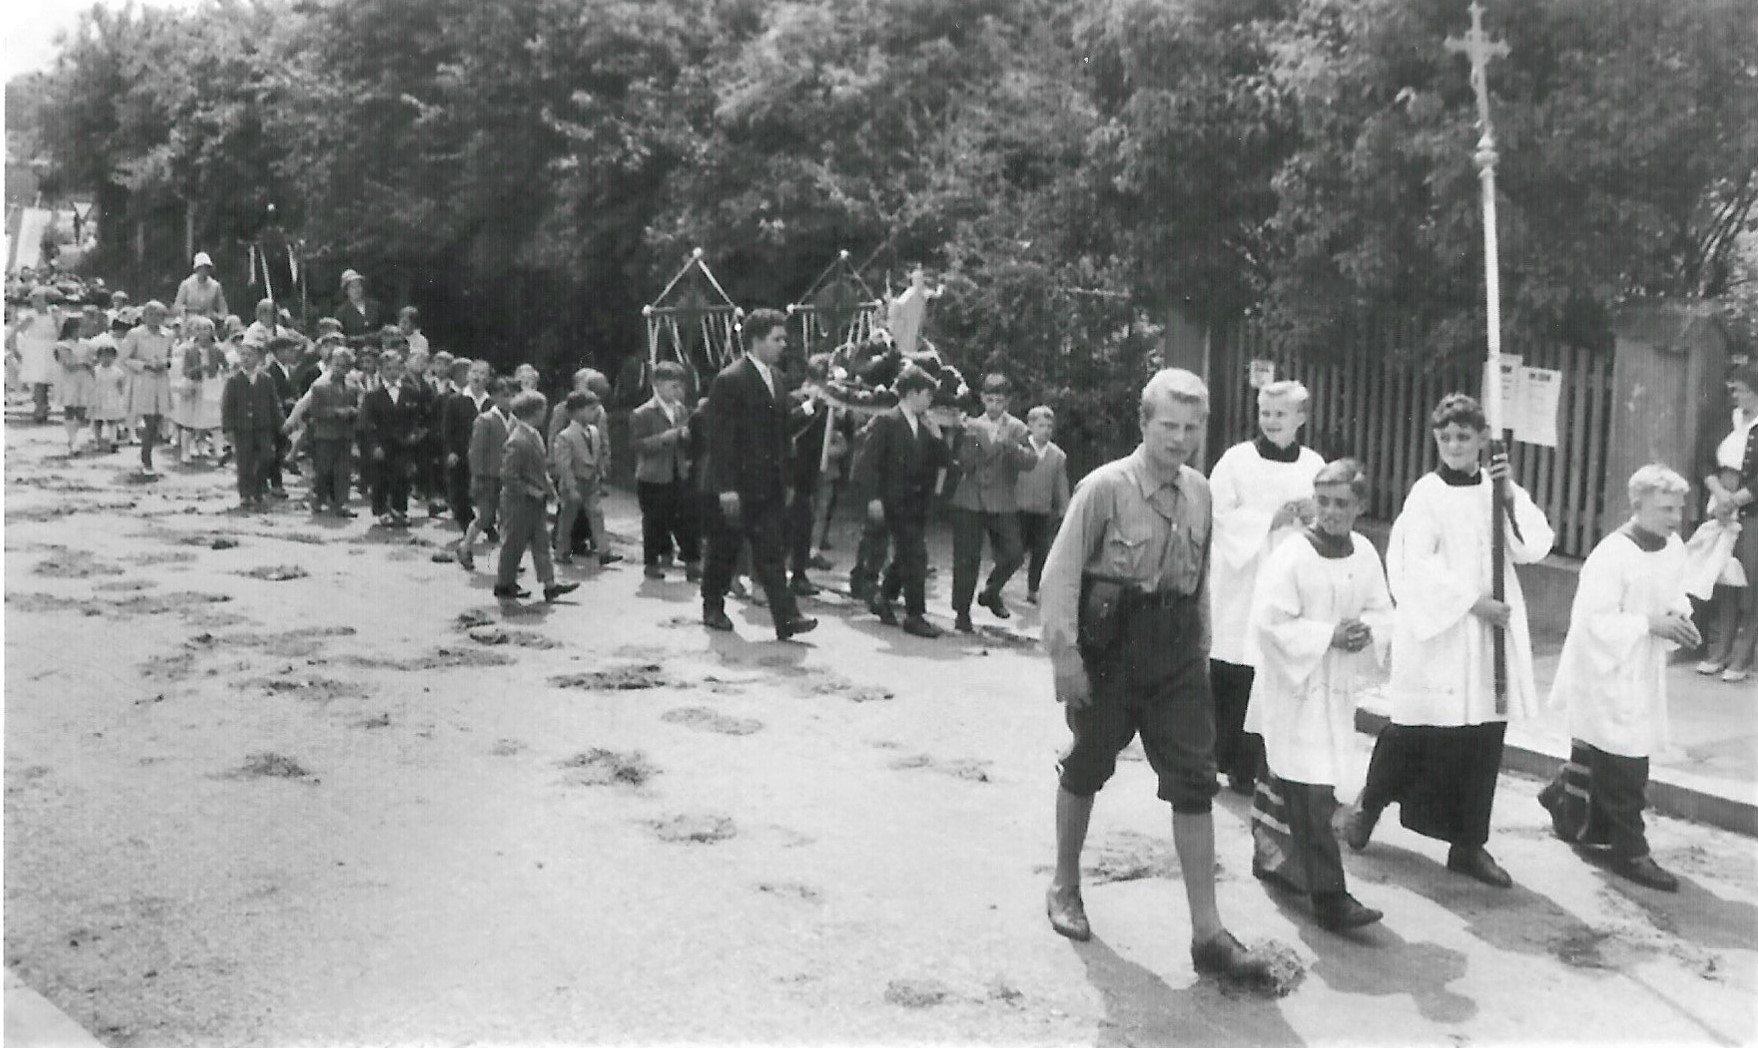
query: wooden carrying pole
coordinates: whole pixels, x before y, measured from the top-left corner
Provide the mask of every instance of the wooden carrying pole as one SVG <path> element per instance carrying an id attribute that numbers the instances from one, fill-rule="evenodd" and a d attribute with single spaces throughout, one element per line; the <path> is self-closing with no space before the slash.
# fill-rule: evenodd
<path id="1" fill-rule="evenodd" d="M 1507 43 L 1490 39 L 1482 25 L 1483 6 L 1475 0 L 1469 7 L 1473 25 L 1464 38 L 1448 38 L 1444 45 L 1449 52 L 1465 54 L 1469 58 L 1481 133 L 1474 156 L 1479 171 L 1482 197 L 1488 352 L 1485 369 L 1485 414 L 1491 431 L 1491 458 L 1504 453 L 1507 446 L 1502 399 L 1501 358 L 1501 323 L 1495 177 L 1496 155 L 1487 84 L 1487 66 L 1491 59 L 1509 54 Z M 1492 545 L 1492 599 L 1505 600 L 1506 524 L 1509 497 L 1505 481 L 1492 479 L 1491 541 Z M 1495 709 L 1498 716 L 1507 715 L 1508 672 L 1505 628 L 1493 631 L 1494 655 Z"/>

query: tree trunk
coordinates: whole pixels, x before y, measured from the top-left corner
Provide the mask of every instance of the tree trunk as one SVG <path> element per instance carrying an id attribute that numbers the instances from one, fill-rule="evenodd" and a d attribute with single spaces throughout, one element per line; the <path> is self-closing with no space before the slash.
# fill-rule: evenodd
<path id="1" fill-rule="evenodd" d="M 184 222 L 185 259 L 193 259 L 195 252 L 196 203 L 192 199 L 185 204 Z"/>

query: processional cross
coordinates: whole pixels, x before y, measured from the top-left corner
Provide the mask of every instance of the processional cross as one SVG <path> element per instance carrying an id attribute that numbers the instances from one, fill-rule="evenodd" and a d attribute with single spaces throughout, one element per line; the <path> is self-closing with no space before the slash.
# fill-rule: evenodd
<path id="1" fill-rule="evenodd" d="M 1510 54 L 1506 42 L 1492 39 L 1483 28 L 1483 5 L 1476 0 L 1469 5 L 1472 26 L 1463 38 L 1449 37 L 1443 42 L 1447 52 L 1465 54 L 1471 65 L 1471 82 L 1475 93 L 1481 134 L 1473 157 L 1479 170 L 1482 196 L 1488 351 L 1484 375 L 1485 414 L 1490 426 L 1492 456 L 1506 448 L 1501 375 L 1501 321 L 1495 175 L 1497 157 L 1490 111 L 1487 72 L 1490 60 Z M 1505 535 L 1508 495 L 1505 481 L 1494 481 L 1491 519 L 1492 553 L 1492 599 L 1505 600 Z M 1505 632 L 1498 628 L 1494 632 L 1495 709 L 1498 715 L 1507 713 L 1507 657 Z"/>

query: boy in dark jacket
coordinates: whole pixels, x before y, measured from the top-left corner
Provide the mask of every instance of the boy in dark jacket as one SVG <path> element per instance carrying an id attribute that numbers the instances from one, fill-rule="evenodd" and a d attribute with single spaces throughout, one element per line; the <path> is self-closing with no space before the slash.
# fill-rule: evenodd
<path id="1" fill-rule="evenodd" d="M 267 471 L 275 452 L 276 439 L 284 419 L 280 399 L 273 380 L 262 370 L 262 354 L 256 346 L 245 345 L 240 348 L 241 369 L 228 378 L 222 394 L 222 426 L 234 449 L 241 509 L 261 506 L 267 498 Z"/>

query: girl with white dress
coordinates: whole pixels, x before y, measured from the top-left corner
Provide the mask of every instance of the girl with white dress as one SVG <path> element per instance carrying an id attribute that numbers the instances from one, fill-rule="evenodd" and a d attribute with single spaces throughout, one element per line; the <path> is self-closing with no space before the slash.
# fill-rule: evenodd
<path id="1" fill-rule="evenodd" d="M 128 409 L 131 417 L 139 418 L 144 424 L 141 446 L 142 476 L 154 477 L 153 450 L 159 439 L 161 427 L 174 408 L 171 381 L 174 336 L 165 325 L 167 311 L 163 303 L 153 300 L 142 308 L 140 325 L 129 331 L 119 346 L 119 361 L 132 376 L 128 397 Z"/>
<path id="2" fill-rule="evenodd" d="M 1365 786 L 1346 826 L 1346 838 L 1357 851 L 1365 846 L 1384 807 L 1398 802 L 1402 824 L 1414 832 L 1450 843 L 1447 867 L 1496 887 L 1511 887 L 1513 881 L 1485 849 L 1508 719 L 1539 714 L 1526 605 L 1514 567 L 1549 555 L 1555 532 L 1526 491 L 1509 479 L 1506 455 L 1494 455 L 1486 470 L 1479 462 L 1491 435 L 1477 400 L 1457 392 L 1444 397 L 1430 417 L 1441 465 L 1415 482 L 1391 531 L 1386 564 L 1396 606 L 1391 653 L 1390 722 L 1376 743 Z M 1502 599 L 1492 598 L 1492 484 L 1507 484 L 1507 517 L 1499 523 L 1505 537 Z M 1497 632 L 1502 635 L 1506 662 L 1505 710 L 1497 710 L 1494 649 Z"/>
<path id="3" fill-rule="evenodd" d="M 94 384 L 94 358 L 89 336 L 97 334 L 84 316 L 64 315 L 59 336 L 52 350 L 60 374 L 55 384 L 62 408 L 67 442 L 67 453 L 70 457 L 77 454 L 76 445 L 79 432 L 84 426 Z"/>

